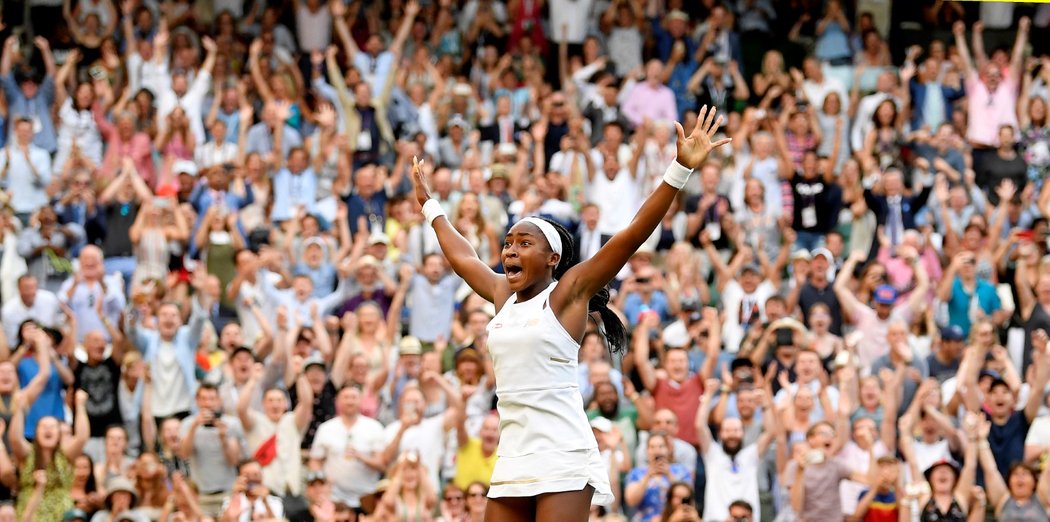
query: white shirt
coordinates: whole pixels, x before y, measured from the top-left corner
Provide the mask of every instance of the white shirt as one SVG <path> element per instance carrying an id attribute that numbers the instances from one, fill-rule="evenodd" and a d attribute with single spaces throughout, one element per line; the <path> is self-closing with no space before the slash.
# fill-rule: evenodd
<path id="1" fill-rule="evenodd" d="M 236 143 L 225 142 L 220 145 L 214 141 L 210 141 L 195 148 L 194 159 L 200 169 L 206 168 L 227 163 L 233 163 L 237 158 L 239 149 Z"/>
<path id="2" fill-rule="evenodd" d="M 560 43 L 562 39 L 562 27 L 566 26 L 566 41 L 571 44 L 582 44 L 586 36 L 587 24 L 590 19 L 594 0 L 550 0 L 549 4 L 550 16 L 550 29 L 551 41 Z"/>
<path id="3" fill-rule="evenodd" d="M 62 313 L 59 306 L 59 301 L 55 293 L 40 288 L 37 292 L 32 306 L 27 307 L 19 295 L 11 299 L 2 306 L 2 323 L 4 332 L 10 346 L 17 346 L 20 325 L 27 319 L 32 319 L 43 326 L 52 327 L 58 326 Z"/>
<path id="4" fill-rule="evenodd" d="M 626 168 L 622 168 L 611 181 L 603 171 L 596 172 L 593 178 L 587 185 L 587 192 L 589 200 L 597 203 L 600 212 L 598 230 L 604 235 L 612 235 L 626 228 L 631 222 L 641 205 L 643 196 L 641 192 L 639 179 L 632 177 Z"/>
<path id="5" fill-rule="evenodd" d="M 52 170 L 51 156 L 47 151 L 30 143 L 27 155 L 16 145 L 16 139 L 12 136 L 10 141 L 0 154 L 0 171 L 4 185 L 11 195 L 9 204 L 16 213 L 32 213 L 48 204 L 49 200 L 45 188 L 50 181 Z"/>
<path id="6" fill-rule="evenodd" d="M 843 105 L 847 104 L 849 99 L 847 91 L 842 82 L 824 72 L 824 78 L 822 83 L 817 83 L 810 79 L 805 80 L 803 86 L 803 90 L 810 104 L 816 107 L 822 107 L 824 100 L 828 93 L 833 92 L 837 92 Z"/>
<path id="7" fill-rule="evenodd" d="M 398 455 L 402 455 L 407 451 L 414 450 L 418 451 L 422 462 L 426 467 L 431 476 L 431 484 L 441 484 L 438 476 L 445 447 L 444 415 L 439 414 L 423 419 L 420 423 L 405 430 L 402 436 L 398 450 Z M 386 426 L 384 433 L 384 439 L 387 444 L 393 441 L 401 425 L 400 419 Z"/>
<path id="8" fill-rule="evenodd" d="M 378 421 L 358 414 L 353 424 L 348 428 L 340 415 L 321 424 L 317 429 L 310 452 L 310 458 L 324 461 L 323 470 L 332 487 L 332 500 L 344 502 L 352 507 L 360 507 L 360 497 L 374 492 L 381 473 L 347 454 L 348 447 L 352 447 L 359 453 L 369 455 L 381 452 L 384 448 L 384 438 L 383 427 Z"/>
<path id="9" fill-rule="evenodd" d="M 723 302 L 726 312 L 726 319 L 723 325 L 722 335 L 727 351 L 734 353 L 738 350 L 745 334 L 740 321 L 740 307 L 745 298 L 756 300 L 760 316 L 759 321 L 764 321 L 764 306 L 767 299 L 776 293 L 776 289 L 770 281 L 766 280 L 759 284 L 755 291 L 751 294 L 746 294 L 738 282 L 734 279 L 727 283 L 723 292 Z"/>
<path id="10" fill-rule="evenodd" d="M 170 88 L 170 79 L 166 89 L 159 89 L 157 103 L 157 117 L 158 127 L 163 129 L 166 125 L 166 118 L 177 106 L 183 109 L 188 120 L 197 144 L 205 143 L 206 139 L 201 110 L 204 105 L 204 98 L 211 84 L 212 76 L 210 72 L 202 69 L 198 72 L 184 95 L 180 97 Z"/>
<path id="11" fill-rule="evenodd" d="M 760 467 L 760 460 L 756 443 L 744 446 L 733 459 L 727 454 L 719 443 L 711 442 L 707 451 L 703 456 L 707 476 L 703 520 L 725 520 L 729 518 L 729 505 L 736 500 L 745 500 L 754 508 L 754 520 L 760 520 L 760 507 L 758 489 L 758 474 Z"/>
<path id="12" fill-rule="evenodd" d="M 166 417 L 180 412 L 191 411 L 193 403 L 178 361 L 174 346 L 171 342 L 162 340 L 159 345 L 155 364 L 151 366 L 152 378 L 157 390 L 165 390 L 165 393 L 152 393 L 152 406 L 154 415 L 158 418 Z"/>
<path id="13" fill-rule="evenodd" d="M 264 516 L 267 512 L 267 505 L 273 514 L 273 518 L 277 520 L 284 520 L 284 513 L 283 502 L 281 498 L 271 495 L 264 498 L 258 498 L 251 502 L 244 493 L 239 494 L 241 506 L 251 505 L 251 509 L 246 509 L 237 519 L 238 522 L 250 522 L 257 519 L 258 516 Z M 230 503 L 231 498 L 227 497 L 223 502 L 221 511 L 225 512 Z"/>
<path id="14" fill-rule="evenodd" d="M 860 98 L 851 130 L 850 137 L 850 145 L 852 150 L 858 151 L 863 150 L 865 139 L 869 130 L 873 128 L 873 123 L 872 119 L 875 111 L 882 102 L 887 99 L 894 99 L 900 110 L 900 104 L 898 100 L 887 93 L 877 92 Z"/>

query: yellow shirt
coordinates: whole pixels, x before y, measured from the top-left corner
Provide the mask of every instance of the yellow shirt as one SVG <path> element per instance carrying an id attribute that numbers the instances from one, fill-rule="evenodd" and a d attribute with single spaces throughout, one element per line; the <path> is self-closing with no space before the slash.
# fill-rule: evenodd
<path id="1" fill-rule="evenodd" d="M 481 482 L 488 487 L 497 457 L 495 450 L 488 458 L 483 455 L 481 442 L 480 438 L 471 437 L 465 446 L 458 449 L 456 461 L 456 473 L 453 483 L 465 491 L 472 482 Z"/>

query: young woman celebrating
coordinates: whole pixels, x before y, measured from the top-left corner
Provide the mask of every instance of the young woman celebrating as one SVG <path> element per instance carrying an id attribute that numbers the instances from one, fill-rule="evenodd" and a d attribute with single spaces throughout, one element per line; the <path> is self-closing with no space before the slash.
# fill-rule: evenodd
<path id="1" fill-rule="evenodd" d="M 696 126 L 688 137 L 677 122 L 677 159 L 668 168 L 659 187 L 645 200 L 633 221 L 587 261 L 576 264 L 576 247 L 570 234 L 561 226 L 540 218 L 526 217 L 513 226 L 506 236 L 501 256 L 506 275 L 494 273 L 447 219 L 438 201 L 431 198 L 420 164 L 414 160 L 413 173 L 416 197 L 428 222 L 434 227 L 442 250 L 455 272 L 479 295 L 495 304 L 498 313 L 489 325 L 489 345 L 496 377 L 501 435 L 485 519 L 491 521 L 587 521 L 591 501 L 602 504 L 612 500 L 608 477 L 586 418 L 576 376 L 579 343 L 594 312 L 601 319 L 611 348 L 620 349 L 625 341 L 624 325 L 608 307 L 609 294 L 605 287 L 655 229 L 693 170 L 701 166 L 711 151 L 731 140 L 711 141 L 723 120 L 705 106 L 700 111 Z"/>

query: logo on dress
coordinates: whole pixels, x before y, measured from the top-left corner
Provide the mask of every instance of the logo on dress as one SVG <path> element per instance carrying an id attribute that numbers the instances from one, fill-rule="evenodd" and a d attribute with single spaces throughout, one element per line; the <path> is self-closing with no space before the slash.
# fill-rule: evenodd
<path id="1" fill-rule="evenodd" d="M 495 329 L 502 328 L 504 324 L 500 323 L 496 323 L 492 325 L 492 328 Z"/>

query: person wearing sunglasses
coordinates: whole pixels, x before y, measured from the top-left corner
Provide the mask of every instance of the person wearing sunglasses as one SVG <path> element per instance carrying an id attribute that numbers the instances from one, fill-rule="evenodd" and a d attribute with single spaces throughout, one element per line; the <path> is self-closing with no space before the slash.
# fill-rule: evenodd
<path id="1" fill-rule="evenodd" d="M 440 503 L 440 515 L 435 522 L 470 522 L 470 517 L 466 505 L 466 492 L 453 482 L 450 482 L 445 485 L 444 494 Z"/>

